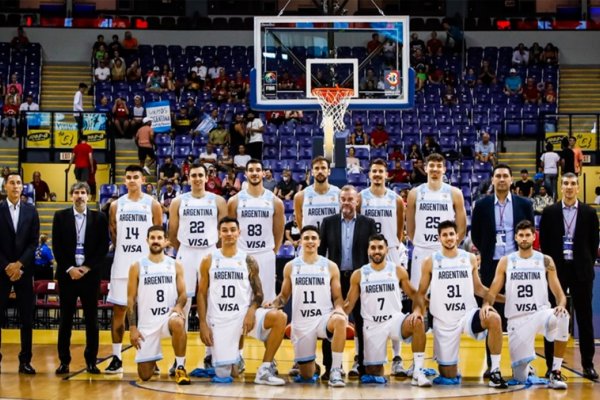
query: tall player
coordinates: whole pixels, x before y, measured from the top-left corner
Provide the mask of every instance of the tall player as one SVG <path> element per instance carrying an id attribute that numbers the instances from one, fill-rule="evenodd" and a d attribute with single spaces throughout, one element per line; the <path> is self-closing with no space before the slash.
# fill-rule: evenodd
<path id="1" fill-rule="evenodd" d="M 322 221 L 325 217 L 339 213 L 339 197 L 340 189 L 329 183 L 328 179 L 331 172 L 329 162 L 325 157 L 319 156 L 313 159 L 311 163 L 311 173 L 314 179 L 314 183 L 298 193 L 294 196 L 294 210 L 299 230 L 305 225 L 313 225 L 319 228 Z"/>
<path id="2" fill-rule="evenodd" d="M 507 384 L 502 377 L 500 369 L 500 357 L 502 345 L 502 330 L 500 315 L 491 307 L 485 312 L 479 309 L 475 298 L 475 294 L 483 298 L 489 290 L 480 281 L 477 261 L 474 255 L 458 249 L 458 230 L 455 222 L 447 220 L 439 223 L 437 229 L 442 249 L 434 253 L 423 261 L 419 295 L 425 297 L 431 285 L 429 303 L 430 311 L 434 318 L 433 330 L 434 344 L 434 353 L 439 366 L 440 375 L 433 383 L 454 384 L 460 383 L 457 366 L 461 334 L 466 333 L 481 341 L 488 333 L 492 363 L 489 386 L 497 388 L 507 388 Z"/>
<path id="3" fill-rule="evenodd" d="M 375 383 L 384 384 L 388 381 L 383 376 L 383 364 L 387 362 L 387 355 L 386 344 L 388 338 L 398 341 L 402 340 L 411 341 L 415 364 L 412 379 L 412 386 L 431 387 L 431 382 L 426 378 L 423 368 L 426 339 L 423 321 L 423 313 L 422 298 L 418 296 L 417 290 L 411 285 L 405 268 L 386 259 L 388 255 L 388 243 L 384 235 L 380 233 L 370 236 L 368 252 L 370 263 L 353 272 L 344 309 L 349 315 L 359 298 L 361 303 L 361 314 L 364 320 L 364 363 L 367 373 L 360 379 L 365 383 Z M 404 291 L 413 300 L 414 310 L 411 315 L 402 313 L 402 296 Z"/>
<path id="4" fill-rule="evenodd" d="M 259 308 L 263 301 L 263 296 L 257 263 L 253 257 L 248 255 L 239 248 L 240 227 L 236 218 L 224 217 L 218 225 L 221 248 L 205 256 L 201 261 L 198 302 L 201 339 L 208 346 L 213 346 L 213 360 L 216 375 L 212 381 L 218 383 L 232 383 L 232 375 L 236 375 L 240 372 L 237 367 L 239 360 L 238 344 L 242 335 L 250 335 L 266 343 L 263 361 L 256 374 L 255 383 L 274 386 L 284 385 L 285 381 L 277 376 L 273 362 L 275 354 L 283 339 L 287 316 L 282 310 Z"/>
<path id="5" fill-rule="evenodd" d="M 387 175 L 387 163 L 381 159 L 377 159 L 371 162 L 369 171 L 370 187 L 360 191 L 357 208 L 358 212 L 375 220 L 377 231 L 385 236 L 388 244 L 387 259 L 396 265 L 407 268 L 407 255 L 406 248 L 402 242 L 402 238 L 404 230 L 404 204 L 401 198 L 393 191 L 385 187 Z M 395 376 L 405 376 L 406 372 L 403 367 L 400 352 L 400 341 L 393 336 L 392 340 L 393 356 L 391 374 Z"/>
<path id="6" fill-rule="evenodd" d="M 198 276 L 198 266 L 204 256 L 211 253 L 215 250 L 218 239 L 218 221 L 228 214 L 226 202 L 221 196 L 205 191 L 205 186 L 208 174 L 207 169 L 202 163 L 192 163 L 189 172 L 189 181 L 191 185 L 191 191 L 180 196 L 173 200 L 170 206 L 169 235 L 170 244 L 177 250 L 177 260 L 183 265 L 186 288 L 187 300 L 184 310 L 187 319 L 191 306 L 192 298 L 196 295 Z M 205 368 L 211 368 L 211 348 L 206 347 Z M 174 368 L 170 372 L 175 373 Z"/>
<path id="7" fill-rule="evenodd" d="M 127 306 L 127 285 L 129 269 L 132 264 L 150 251 L 144 235 L 152 225 L 162 225 L 162 210 L 160 204 L 148 194 L 143 193 L 141 189 L 145 180 L 142 168 L 138 165 L 130 165 L 125 170 L 125 183 L 127 187 L 127 193 L 111 204 L 109 212 L 109 225 L 111 240 L 114 246 L 114 258 L 111 270 L 110 289 L 106 300 L 114 304 L 113 311 L 111 329 L 113 357 L 105 372 L 109 375 L 123 372 L 121 356 L 122 342 L 125 326 L 125 321 Z"/>
<path id="8" fill-rule="evenodd" d="M 270 302 L 275 298 L 276 264 L 276 255 L 283 239 L 285 219 L 283 202 L 263 186 L 263 165 L 261 160 L 251 159 L 246 165 L 245 171 L 248 187 L 229 199 L 227 206 L 229 216 L 238 220 L 240 225 L 240 240 L 239 245 L 240 249 L 252 256 L 257 262 L 264 295 L 264 300 Z"/>
<path id="9" fill-rule="evenodd" d="M 185 369 L 185 358 L 187 339 L 183 309 L 186 301 L 184 274 L 182 265 L 164 254 L 164 250 L 167 244 L 166 232 L 162 226 L 152 226 L 147 233 L 147 242 L 149 246 L 149 254 L 131 265 L 129 270 L 128 291 L 128 304 L 127 315 L 130 328 L 130 342 L 137 350 L 135 359 L 138 364 L 138 375 L 144 381 L 149 380 L 155 372 L 157 361 L 162 359 L 161 342 L 162 337 L 171 337 L 176 359 L 176 383 L 180 385 L 190 385 L 190 380 Z"/>
<path id="10" fill-rule="evenodd" d="M 413 286 L 419 287 L 421 272 L 421 267 L 423 260 L 434 252 L 441 249 L 437 229 L 439 222 L 447 220 L 454 220 L 457 226 L 458 244 L 465 237 L 467 221 L 463 195 L 460 190 L 443 182 L 443 178 L 446 171 L 445 159 L 441 154 L 433 153 L 426 158 L 425 170 L 427 174 L 427 182 L 411 190 L 408 195 L 406 212 L 407 234 L 414 246 L 412 257 L 410 279 Z"/>
<path id="11" fill-rule="evenodd" d="M 498 293 L 504 286 L 506 295 L 505 314 L 508 321 L 509 349 L 512 362 L 513 377 L 522 383 L 527 380 L 530 362 L 535 359 L 535 337 L 538 332 L 543 333 L 547 340 L 554 343 L 554 356 L 552 364 L 552 370 L 549 375 L 549 387 L 553 389 L 567 389 L 567 384 L 562 380 L 561 373 L 562 362 L 568 339 L 569 315 L 566 309 L 566 297 L 561 287 L 554 262 L 551 257 L 533 250 L 532 246 L 535 239 L 535 226 L 529 221 L 525 220 L 518 223 L 515 229 L 515 239 L 519 250 L 502 257 L 499 261 L 494 278 L 481 309 L 484 314 L 494 313 L 492 306 Z M 557 306 L 552 309 L 548 297 L 549 288 L 555 297 Z"/>

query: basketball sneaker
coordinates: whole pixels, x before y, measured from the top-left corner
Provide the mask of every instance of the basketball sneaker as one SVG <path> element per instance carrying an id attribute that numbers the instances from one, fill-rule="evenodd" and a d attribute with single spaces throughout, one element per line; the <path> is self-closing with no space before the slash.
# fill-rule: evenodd
<path id="1" fill-rule="evenodd" d="M 254 382 L 257 384 L 273 386 L 280 386 L 285 384 L 285 381 L 281 378 L 280 378 L 275 375 L 271 364 L 269 366 L 265 366 L 261 365 L 258 370 Z"/>
<path id="2" fill-rule="evenodd" d="M 238 372 L 240 374 L 244 372 L 245 370 L 245 361 L 243 357 L 241 355 L 237 364 Z"/>
<path id="3" fill-rule="evenodd" d="M 491 371 L 488 385 L 495 388 L 504 389 L 508 388 L 508 384 L 507 383 L 503 378 L 499 369 L 495 369 L 494 371 Z"/>
<path id="4" fill-rule="evenodd" d="M 566 390 L 567 388 L 567 384 L 563 379 L 561 373 L 561 371 L 552 371 L 550 374 L 548 387 L 552 389 L 559 390 Z"/>
<path id="5" fill-rule="evenodd" d="M 111 361 L 109 365 L 105 370 L 105 374 L 118 374 L 123 372 L 123 370 L 122 361 L 115 355 L 113 355 Z"/>
<path id="6" fill-rule="evenodd" d="M 297 362 L 294 362 L 293 366 L 291 368 L 288 373 L 289 375 L 294 377 L 299 375 L 300 371 L 299 370 L 299 366 Z"/>
<path id="7" fill-rule="evenodd" d="M 407 374 L 407 370 L 403 368 L 402 362 L 402 358 L 399 356 L 395 356 L 392 361 L 391 374 L 393 376 L 400 377 L 404 377 L 408 376 Z"/>
<path id="8" fill-rule="evenodd" d="M 175 380 L 178 385 L 190 385 L 191 383 L 190 379 L 184 367 L 182 366 L 178 366 L 175 372 Z"/>
<path id="9" fill-rule="evenodd" d="M 212 355 L 209 355 L 205 356 L 203 361 L 205 370 L 206 369 L 210 369 L 213 368 L 212 357 Z"/>
<path id="10" fill-rule="evenodd" d="M 341 369 L 339 368 L 333 368 L 330 373 L 328 384 L 331 387 L 345 387 L 345 382 L 342 376 Z"/>
<path id="11" fill-rule="evenodd" d="M 359 376 L 358 367 L 358 356 L 354 356 L 354 361 L 352 367 L 348 373 L 348 376 L 351 377 L 357 377 Z"/>
<path id="12" fill-rule="evenodd" d="M 411 385 L 413 386 L 424 387 L 431 387 L 432 385 L 431 381 L 427 378 L 423 369 L 418 369 L 420 370 L 415 370 L 412 375 Z"/>
<path id="13" fill-rule="evenodd" d="M 170 377 L 174 377 L 176 374 L 176 361 L 174 361 L 172 365 L 169 369 L 169 375 Z"/>

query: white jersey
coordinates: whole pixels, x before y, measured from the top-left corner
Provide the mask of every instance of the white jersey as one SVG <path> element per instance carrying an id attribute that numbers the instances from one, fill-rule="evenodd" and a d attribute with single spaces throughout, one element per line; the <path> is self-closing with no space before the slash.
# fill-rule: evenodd
<path id="1" fill-rule="evenodd" d="M 435 252 L 432 256 L 432 269 L 430 293 L 430 312 L 436 318 L 444 322 L 451 323 L 459 320 L 469 311 L 478 307 L 475 297 L 472 272 L 472 265 L 470 261 L 470 253 L 459 249 L 457 256 L 451 258 L 443 256 L 441 252 Z"/>
<path id="2" fill-rule="evenodd" d="M 447 220 L 455 221 L 455 214 L 452 196 L 452 187 L 444 182 L 440 190 L 434 191 L 430 189 L 426 183 L 417 187 L 416 191 L 415 212 L 415 231 L 413 241 L 414 247 L 426 248 L 436 250 L 440 249 L 438 234 L 437 229 L 440 222 Z"/>
<path id="3" fill-rule="evenodd" d="M 241 235 L 240 233 L 239 247 L 249 254 L 259 253 L 267 251 L 273 251 L 275 245 L 273 229 L 274 203 L 275 198 L 273 192 L 265 189 L 262 195 L 255 197 L 249 194 L 246 189 L 238 192 L 237 217 L 240 225 Z"/>
<path id="4" fill-rule="evenodd" d="M 306 187 L 303 191 L 304 195 L 302 207 L 302 222 L 303 226 L 312 225 L 320 229 L 321 223 L 325 217 L 338 214 L 340 208 L 339 199 L 340 189 L 336 186 L 330 184 L 327 192 L 323 194 L 320 194 L 316 192 L 313 185 Z"/>
<path id="5" fill-rule="evenodd" d="M 388 247 L 397 247 L 401 245 L 398 239 L 397 224 L 397 201 L 398 195 L 393 191 L 387 188 L 384 195 L 380 197 L 373 194 L 369 188 L 360 191 L 361 201 L 360 213 L 371 218 L 375 221 L 377 232 L 384 235 L 388 243 Z"/>
<path id="6" fill-rule="evenodd" d="M 505 307 L 505 317 L 509 319 L 520 316 L 530 314 L 551 307 L 548 298 L 548 285 L 546 275 L 546 269 L 544 261 L 544 256 L 541 252 L 534 251 L 532 256 L 525 259 L 520 257 L 518 251 L 508 254 L 507 257 L 505 291 L 506 300 Z"/>
<path id="7" fill-rule="evenodd" d="M 153 224 L 153 217 L 152 210 L 153 198 L 147 194 L 142 194 L 142 197 L 137 201 L 130 200 L 126 195 L 121 196 L 117 201 L 116 220 L 116 233 L 117 237 L 115 247 L 115 254 L 111 274 L 111 278 L 128 278 L 130 264 L 149 252 L 148 245 L 146 239 L 148 230 Z"/>
<path id="8" fill-rule="evenodd" d="M 381 323 L 391 319 L 393 315 L 402 314 L 402 292 L 396 270 L 396 265 L 391 262 L 386 262 L 384 268 L 379 271 L 373 269 L 370 263 L 361 267 L 360 271 L 361 275 L 360 286 L 361 314 L 364 320 L 375 323 Z"/>
<path id="9" fill-rule="evenodd" d="M 315 264 L 308 264 L 300 257 L 295 258 L 292 262 L 291 280 L 292 284 L 292 322 L 294 329 L 302 330 L 302 325 L 312 325 L 312 321 L 317 321 L 332 312 L 333 308 L 331 289 L 331 278 L 329 270 L 329 261 L 320 255 Z"/>
<path id="10" fill-rule="evenodd" d="M 243 320 L 250 305 L 252 298 L 252 290 L 249 278 L 249 272 L 246 260 L 247 256 L 245 252 L 238 249 L 236 253 L 233 257 L 227 257 L 222 254 L 221 250 L 217 250 L 211 253 L 211 265 L 209 269 L 209 289 L 207 303 L 207 317 L 211 324 L 220 324 L 229 323 L 235 320 Z"/>
<path id="11" fill-rule="evenodd" d="M 137 303 L 139 319 L 137 328 L 146 329 L 160 328 L 169 317 L 172 309 L 176 304 L 178 296 L 176 278 L 176 267 L 175 260 L 165 255 L 163 261 L 159 263 L 154 263 L 145 257 L 139 260 L 139 277 L 137 297 Z"/>
<path id="12" fill-rule="evenodd" d="M 217 244 L 218 237 L 218 217 L 217 196 L 207 191 L 204 196 L 200 198 L 193 197 L 191 192 L 183 194 L 180 198 L 179 215 L 179 228 L 177 234 L 177 238 L 181 245 L 196 248 L 207 248 Z"/>

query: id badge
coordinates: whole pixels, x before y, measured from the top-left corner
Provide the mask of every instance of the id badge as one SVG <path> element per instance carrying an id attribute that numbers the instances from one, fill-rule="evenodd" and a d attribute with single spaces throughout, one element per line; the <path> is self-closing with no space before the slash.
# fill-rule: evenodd
<path id="1" fill-rule="evenodd" d="M 568 236 L 564 236 L 563 239 L 563 255 L 565 260 L 572 260 L 573 258 L 573 238 L 572 238 Z"/>
<path id="2" fill-rule="evenodd" d="M 505 246 L 506 244 L 506 232 L 503 230 L 496 230 L 496 245 L 501 246 Z"/>
<path id="3" fill-rule="evenodd" d="M 83 245 L 79 243 L 76 245 L 75 254 L 75 262 L 78 267 L 83 265 L 85 260 L 84 249 Z"/>

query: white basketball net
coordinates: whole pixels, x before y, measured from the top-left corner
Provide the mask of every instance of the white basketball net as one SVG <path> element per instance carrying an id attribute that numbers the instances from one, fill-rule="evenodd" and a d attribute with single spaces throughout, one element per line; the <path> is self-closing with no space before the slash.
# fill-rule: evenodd
<path id="1" fill-rule="evenodd" d="M 319 88 L 313 89 L 312 94 L 317 98 L 323 112 L 323 116 L 320 127 L 325 129 L 325 125 L 332 122 L 334 130 L 338 132 L 345 130 L 344 115 L 349 103 L 349 101 L 353 94 L 353 90 L 344 88 L 331 88 Z"/>

